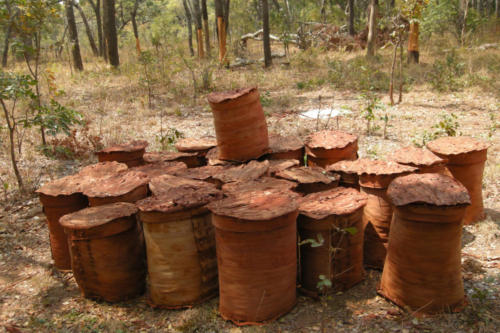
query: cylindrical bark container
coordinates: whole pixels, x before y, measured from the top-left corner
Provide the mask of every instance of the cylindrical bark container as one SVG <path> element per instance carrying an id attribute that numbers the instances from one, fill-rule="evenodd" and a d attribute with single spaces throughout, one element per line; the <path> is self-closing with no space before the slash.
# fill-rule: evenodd
<path id="1" fill-rule="evenodd" d="M 291 135 L 292 136 L 283 136 L 275 134 L 269 137 L 269 147 L 271 151 L 267 156 L 268 159 L 273 160 L 279 159 L 280 160 L 298 160 L 302 165 L 304 162 L 304 145 L 302 141 L 299 137 Z"/>
<path id="2" fill-rule="evenodd" d="M 248 192 L 253 191 L 266 191 L 278 193 L 283 193 L 292 192 L 297 187 L 297 183 L 289 181 L 282 179 L 278 179 L 270 177 L 264 177 L 257 179 L 248 181 L 240 182 L 234 182 L 223 185 L 222 188 L 224 194 L 228 196 L 233 195 L 237 195 Z"/>
<path id="3" fill-rule="evenodd" d="M 136 218 L 137 208 L 133 204 L 121 202 L 103 206 L 87 208 L 72 214 L 66 215 L 60 221 L 67 234 L 71 252 L 71 262 L 75 279 L 84 297 L 113 302 L 123 301 L 141 295 L 145 288 L 145 262 L 143 241 Z"/>
<path id="4" fill-rule="evenodd" d="M 130 170 L 130 171 L 121 172 L 104 178 L 99 178 L 86 180 L 85 184 L 83 186 L 83 193 L 88 197 L 90 206 L 97 206 L 120 202 L 127 202 L 132 203 L 137 201 L 146 197 L 148 193 L 148 184 L 149 178 L 147 174 L 139 171 Z"/>
<path id="5" fill-rule="evenodd" d="M 166 174 L 174 174 L 188 170 L 186 164 L 182 162 L 157 162 L 159 163 L 154 163 L 142 165 L 137 167 L 134 167 L 129 170 L 133 171 L 137 171 L 145 173 L 148 177 L 150 179 Z"/>
<path id="6" fill-rule="evenodd" d="M 298 184 L 296 190 L 299 193 L 304 195 L 327 190 L 337 187 L 339 180 L 339 176 L 335 174 L 328 172 L 321 168 L 317 167 L 296 167 L 298 168 L 287 169 L 276 173 L 275 177 L 295 182 Z"/>
<path id="7" fill-rule="evenodd" d="M 357 159 L 358 141 L 358 137 L 352 134 L 340 131 L 333 130 L 329 131 L 325 130 L 311 134 L 306 138 L 305 143 L 308 165 L 319 166 L 325 168 L 329 165 L 342 160 L 353 160 Z"/>
<path id="8" fill-rule="evenodd" d="M 332 291 L 346 290 L 364 279 L 363 258 L 363 229 L 362 216 L 363 208 L 367 201 L 367 196 L 354 189 L 338 187 L 327 191 L 311 194 L 302 198 L 299 207 L 298 228 L 300 241 L 299 246 L 300 261 L 299 274 L 301 285 L 306 294 L 316 295 L 329 291 L 317 286 L 321 275 L 332 282 Z M 307 240 L 314 240 L 322 245 L 312 244 Z M 318 238 L 323 239 L 322 244 Z"/>
<path id="9" fill-rule="evenodd" d="M 223 160 L 219 158 L 218 148 L 214 147 L 208 151 L 205 157 L 206 159 L 207 165 L 212 166 L 226 166 L 235 165 L 235 163 L 229 161 Z"/>
<path id="10" fill-rule="evenodd" d="M 400 164 L 412 166 L 417 168 L 417 173 L 439 173 L 444 174 L 451 175 L 446 169 L 447 159 L 442 158 L 436 155 L 430 151 L 422 148 L 412 147 L 405 147 L 395 151 L 392 155 L 390 159 Z"/>
<path id="11" fill-rule="evenodd" d="M 466 210 L 464 218 L 464 224 L 471 224 L 484 219 L 484 210 L 482 194 L 482 185 L 483 173 L 487 156 L 488 143 L 469 137 L 443 137 L 428 143 L 427 148 L 440 157 L 448 159 L 447 167 L 453 176 L 463 184 L 469 192 L 471 199 L 471 204 Z"/>
<path id="12" fill-rule="evenodd" d="M 216 92 L 208 95 L 208 101 L 212 109 L 217 140 L 219 158 L 223 160 L 239 161 L 241 162 L 256 159 L 269 152 L 269 146 L 268 131 L 265 116 L 261 105 L 257 88 L 254 87 L 225 92 Z"/>
<path id="13" fill-rule="evenodd" d="M 360 189 L 359 182 L 359 178 L 358 173 L 360 169 L 359 162 L 363 163 L 363 159 L 355 160 L 345 160 L 337 162 L 326 167 L 326 170 L 340 175 L 339 186 L 353 188 L 358 190 Z"/>
<path id="14" fill-rule="evenodd" d="M 273 320 L 283 315 L 292 309 L 296 302 L 297 247 L 296 220 L 298 213 L 297 204 L 291 195 L 266 192 L 248 192 L 219 201 L 213 202 L 208 206 L 212 213 L 212 221 L 216 229 L 216 241 L 220 291 L 219 310 L 222 317 L 239 325 L 254 324 Z"/>
<path id="15" fill-rule="evenodd" d="M 94 179 L 99 178 L 104 178 L 108 176 L 122 172 L 127 170 L 128 168 L 126 164 L 113 161 L 108 162 L 102 162 L 90 165 L 83 168 L 78 172 L 78 176 L 82 178 Z"/>
<path id="16" fill-rule="evenodd" d="M 385 260 L 390 228 L 393 212 L 393 208 L 388 199 L 386 194 L 387 188 L 392 180 L 400 176 L 416 171 L 416 168 L 399 164 L 391 161 L 387 162 L 378 160 L 359 159 L 357 165 L 359 168 L 359 181 L 361 192 L 367 194 L 368 200 L 363 212 L 364 236 L 364 263 L 368 267 L 382 270 Z"/>
<path id="17" fill-rule="evenodd" d="M 398 305 L 419 313 L 441 313 L 445 311 L 456 311 L 464 302 L 464 291 L 461 270 L 461 242 L 462 220 L 466 207 L 470 202 L 466 188 L 456 180 L 442 174 L 424 174 L 401 177 L 392 182 L 388 190 L 388 195 L 395 207 L 394 217 L 391 229 L 387 257 L 378 292 Z"/>
<path id="18" fill-rule="evenodd" d="M 192 168 L 201 166 L 204 164 L 199 158 L 197 153 L 179 152 L 146 152 L 143 157 L 144 161 L 149 164 L 151 163 L 168 162 L 181 162 L 186 164 L 188 168 Z"/>
<path id="19" fill-rule="evenodd" d="M 47 218 L 52 257 L 54 261 L 54 266 L 60 270 L 71 270 L 71 262 L 67 238 L 63 228 L 60 224 L 60 218 L 65 215 L 82 209 L 88 206 L 88 200 L 81 192 L 81 178 L 73 175 L 56 180 L 46 184 L 36 191 L 39 195 L 40 200 L 43 206 L 43 210 Z"/>
<path id="20" fill-rule="evenodd" d="M 143 156 L 145 152 L 145 148 L 149 145 L 147 141 L 134 141 L 124 144 L 114 145 L 106 148 L 96 153 L 98 157 L 99 162 L 114 161 L 124 163 L 129 167 L 137 166 L 144 164 Z"/>
<path id="21" fill-rule="evenodd" d="M 187 178 L 169 175 L 163 175 L 154 178 L 150 180 L 149 185 L 150 190 L 154 196 L 162 196 L 167 194 L 171 195 L 180 189 L 195 189 L 208 187 L 216 190 L 216 185 L 206 182 Z"/>
<path id="22" fill-rule="evenodd" d="M 211 212 L 204 206 L 209 202 L 222 198 L 221 192 L 208 186 L 203 188 L 178 189 L 167 195 L 147 198 L 136 203 L 140 210 L 140 219 L 143 224 L 143 228 L 146 245 L 149 278 L 148 283 L 148 300 L 153 307 L 170 308 L 190 307 L 217 295 L 218 287 L 217 266 L 214 229 L 211 223 Z"/>
<path id="23" fill-rule="evenodd" d="M 198 158 L 203 165 L 207 165 L 206 155 L 210 149 L 216 147 L 217 143 L 216 139 L 211 137 L 205 137 L 203 138 L 190 138 L 180 139 L 175 145 L 176 149 L 180 152 L 195 153 L 197 154 Z"/>
<path id="24" fill-rule="evenodd" d="M 175 176 L 186 178 L 203 181 L 211 183 L 215 185 L 220 185 L 220 182 L 214 178 L 214 176 L 224 171 L 228 166 L 216 166 L 206 165 L 206 166 L 194 168 L 185 169 L 174 173 Z"/>
<path id="25" fill-rule="evenodd" d="M 269 160 L 269 163 L 268 176 L 273 176 L 278 172 L 298 166 L 299 166 L 300 162 L 298 160 L 292 159 L 294 160 L 286 159 L 281 159 L 279 160 Z"/>
<path id="26" fill-rule="evenodd" d="M 269 162 L 265 160 L 261 162 L 253 160 L 246 164 L 242 164 L 238 166 L 229 167 L 214 175 L 213 178 L 218 184 L 218 187 L 220 187 L 224 184 L 235 182 L 243 182 L 252 180 L 257 179 L 268 173 L 269 166 Z"/>

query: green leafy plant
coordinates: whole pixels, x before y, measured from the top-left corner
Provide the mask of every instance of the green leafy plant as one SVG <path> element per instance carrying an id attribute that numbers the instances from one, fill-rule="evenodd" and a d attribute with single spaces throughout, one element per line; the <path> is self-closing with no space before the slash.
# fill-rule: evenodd
<path id="1" fill-rule="evenodd" d="M 140 78 L 140 83 L 147 88 L 148 98 L 148 105 L 150 109 L 152 108 L 153 94 L 153 85 L 155 81 L 151 73 L 151 66 L 154 62 L 154 57 L 150 51 L 141 51 L 139 58 L 139 62 L 142 66 L 143 70 L 141 74 L 142 74 Z"/>
<path id="2" fill-rule="evenodd" d="M 415 145 L 419 147 L 425 146 L 427 142 L 431 141 L 443 136 L 456 136 L 460 134 L 459 130 L 460 124 L 458 121 L 458 117 L 453 113 L 449 114 L 445 113 L 440 115 L 439 121 L 430 128 L 433 130 L 429 131 L 425 130 L 422 135 L 420 139 L 416 138 L 412 140 Z"/>
<path id="3" fill-rule="evenodd" d="M 446 56 L 445 60 L 437 59 L 434 63 L 432 69 L 429 74 L 431 86 L 435 89 L 440 92 L 453 91 L 457 91 L 464 87 L 460 79 L 465 73 L 465 65 L 462 59 L 457 54 L 456 50 L 452 49 Z"/>
<path id="4" fill-rule="evenodd" d="M 365 93 L 360 96 L 363 100 L 364 108 L 362 111 L 362 117 L 366 120 L 367 130 L 367 135 L 373 134 L 374 130 L 372 127 L 372 123 L 376 118 L 375 112 L 379 110 L 385 110 L 385 106 L 381 103 L 379 97 L 373 93 L 369 92 L 370 93 Z"/>
<path id="5" fill-rule="evenodd" d="M 162 150 L 168 150 L 172 148 L 177 141 L 179 139 L 184 137 L 184 134 L 176 129 L 177 128 L 168 128 L 165 133 L 161 132 L 159 136 L 157 138 L 159 142 L 161 145 Z"/>
<path id="6" fill-rule="evenodd" d="M 269 91 L 264 91 L 260 96 L 260 100 L 261 104 L 263 107 L 267 107 L 271 106 L 272 102 L 271 96 Z"/>

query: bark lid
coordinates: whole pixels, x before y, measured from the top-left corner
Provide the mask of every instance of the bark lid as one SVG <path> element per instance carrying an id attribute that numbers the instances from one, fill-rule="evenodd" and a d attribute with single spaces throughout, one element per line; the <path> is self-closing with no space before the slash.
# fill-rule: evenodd
<path id="1" fill-rule="evenodd" d="M 121 196 L 130 192 L 148 183 L 149 179 L 148 175 L 143 172 L 130 170 L 128 171 L 122 172 L 99 179 L 86 183 L 83 193 L 85 195 L 92 198 L 101 198 Z"/>
<path id="2" fill-rule="evenodd" d="M 97 154 L 105 153 L 122 152 L 134 152 L 143 150 L 148 146 L 148 142 L 143 140 L 136 140 L 123 144 L 119 144 L 110 146 L 102 150 L 97 152 Z"/>
<path id="3" fill-rule="evenodd" d="M 269 147 L 272 153 L 280 153 L 298 150 L 303 148 L 304 144 L 300 138 L 292 135 L 288 136 L 283 136 L 276 134 L 271 134 L 269 137 Z"/>
<path id="4" fill-rule="evenodd" d="M 486 150 L 490 146 L 485 142 L 471 137 L 463 136 L 457 137 L 443 137 L 427 143 L 427 148 L 433 152 L 438 154 L 447 156 L 451 156 Z"/>
<path id="5" fill-rule="evenodd" d="M 191 168 L 177 171 L 172 174 L 175 176 L 204 181 L 209 179 L 226 169 L 228 167 L 222 166 L 212 166 L 209 165 L 195 168 Z"/>
<path id="6" fill-rule="evenodd" d="M 173 174 L 180 171 L 187 170 L 186 164 L 182 162 L 159 162 L 157 163 L 147 164 L 140 166 L 131 168 L 130 170 L 143 172 L 148 175 L 149 179 L 166 174 Z"/>
<path id="7" fill-rule="evenodd" d="M 248 221 L 262 221 L 271 220 L 293 212 L 297 210 L 298 205 L 294 195 L 290 193 L 279 193 L 268 191 L 252 191 L 238 194 L 219 201 L 214 201 L 207 206 L 214 214 Z"/>
<path id="8" fill-rule="evenodd" d="M 212 104 L 218 104 L 230 102 L 257 90 L 257 87 L 249 87 L 247 88 L 242 88 L 234 90 L 222 92 L 214 92 L 208 95 L 207 98 L 208 102 Z"/>
<path id="9" fill-rule="evenodd" d="M 300 164 L 299 160 L 293 159 L 287 159 L 285 160 L 269 160 L 269 168 L 268 173 L 272 175 L 280 171 L 282 171 L 299 165 Z"/>
<path id="10" fill-rule="evenodd" d="M 423 148 L 411 147 L 405 147 L 396 151 L 391 155 L 390 159 L 396 162 L 401 164 L 419 167 L 419 166 L 423 166 L 427 167 L 446 164 L 447 160 L 440 157 L 428 150 Z"/>
<path id="11" fill-rule="evenodd" d="M 146 152 L 143 157 L 144 161 L 147 163 L 168 162 L 175 161 L 182 158 L 186 157 L 190 157 L 197 156 L 197 154 L 195 153 L 179 152 Z"/>
<path id="12" fill-rule="evenodd" d="M 356 160 L 343 160 L 330 165 L 326 167 L 327 172 L 328 171 L 339 172 L 347 174 L 358 174 L 360 169 L 361 164 L 363 163 L 363 159 L 358 159 Z"/>
<path id="13" fill-rule="evenodd" d="M 315 149 L 319 148 L 322 149 L 342 149 L 353 143 L 357 142 L 358 138 L 357 136 L 349 133 L 335 130 L 326 131 L 326 130 L 313 133 L 307 137 L 304 143 L 308 148 Z"/>
<path id="14" fill-rule="evenodd" d="M 216 189 L 215 185 L 202 181 L 169 175 L 163 175 L 153 178 L 149 183 L 149 187 L 154 196 L 160 196 L 164 194 L 172 193 L 181 189 L 185 190 L 189 188 L 196 190 L 198 189 L 205 188 Z"/>
<path id="15" fill-rule="evenodd" d="M 340 179 L 339 175 L 328 172 L 321 168 L 317 167 L 299 167 L 280 171 L 275 174 L 276 177 L 296 182 L 302 184 L 307 184 L 318 183 L 329 184 Z"/>
<path id="16" fill-rule="evenodd" d="M 105 224 L 117 219 L 131 216 L 137 213 L 139 209 L 133 204 L 120 202 L 111 204 L 88 208 L 63 216 L 60 220 L 60 224 L 65 228 L 74 230 L 78 230 L 94 228 Z"/>
<path id="17" fill-rule="evenodd" d="M 176 149 L 180 152 L 192 152 L 205 151 L 215 147 L 217 143 L 215 138 L 206 137 L 204 138 L 187 138 L 179 140 L 175 145 Z"/>
<path id="18" fill-rule="evenodd" d="M 211 149 L 210 149 L 205 156 L 205 157 L 207 160 L 208 165 L 212 166 L 225 165 L 229 165 L 233 164 L 233 163 L 229 161 L 221 160 L 220 161 L 218 153 L 218 149 L 219 148 L 215 147 Z"/>
<path id="19" fill-rule="evenodd" d="M 45 184 L 35 192 L 37 193 L 49 196 L 69 196 L 77 193 L 81 193 L 82 191 L 84 179 L 83 179 L 77 175 L 70 175 L 50 182 Z"/>
<path id="20" fill-rule="evenodd" d="M 260 162 L 254 160 L 246 164 L 241 165 L 228 168 L 224 170 L 213 176 L 215 179 L 219 180 L 224 183 L 248 181 L 251 180 L 256 179 L 266 174 L 269 168 L 269 163 L 267 160 Z"/>
<path id="21" fill-rule="evenodd" d="M 332 215 L 345 215 L 350 214 L 365 206 L 367 202 L 367 195 L 351 188 L 338 187 L 330 190 L 310 194 L 300 199 L 299 209 L 299 213 L 308 217 L 318 220 L 326 218 Z"/>
<path id="22" fill-rule="evenodd" d="M 392 176 L 392 175 L 396 176 L 402 174 L 416 171 L 417 168 L 410 166 L 400 164 L 393 161 L 388 161 L 365 159 L 362 158 L 357 160 L 351 161 L 343 161 L 330 165 L 327 169 L 330 171 L 336 171 L 348 173 L 355 173 L 359 175 Z"/>
<path id="23" fill-rule="evenodd" d="M 149 197 L 139 201 L 136 204 L 141 212 L 152 212 L 171 213 L 201 207 L 215 200 L 219 200 L 223 198 L 222 192 L 212 187 L 201 187 L 197 188 L 189 187 L 181 187 L 158 196 Z"/>
<path id="24" fill-rule="evenodd" d="M 114 161 L 108 161 L 106 162 L 102 162 L 87 166 L 81 169 L 78 175 L 81 177 L 100 178 L 122 172 L 128 169 L 128 165 Z"/>
<path id="25" fill-rule="evenodd" d="M 402 206 L 412 204 L 428 204 L 438 206 L 446 206 L 469 205 L 471 202 L 467 189 L 458 181 L 448 176 L 440 174 L 413 174 L 397 178 L 390 184 L 387 193 L 389 198 L 395 206 Z"/>
<path id="26" fill-rule="evenodd" d="M 282 179 L 278 179 L 270 177 L 264 177 L 252 180 L 244 182 L 236 182 L 230 183 L 223 185 L 222 190 L 226 193 L 242 193 L 254 191 L 263 191 L 276 192 L 278 193 L 290 191 L 297 187 L 297 183 L 289 181 Z"/>

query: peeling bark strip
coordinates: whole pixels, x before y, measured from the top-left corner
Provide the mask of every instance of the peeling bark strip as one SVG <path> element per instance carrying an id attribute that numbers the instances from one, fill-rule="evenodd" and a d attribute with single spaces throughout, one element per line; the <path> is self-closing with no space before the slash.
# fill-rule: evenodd
<path id="1" fill-rule="evenodd" d="M 65 7 L 68 24 L 69 30 L 69 34 L 71 45 L 71 51 L 73 60 L 74 68 L 80 71 L 83 71 L 83 63 L 81 57 L 79 43 L 78 39 L 78 35 L 75 18 L 73 8 L 73 0 L 65 0 Z"/>
<path id="2" fill-rule="evenodd" d="M 412 22 L 411 24 L 410 22 L 410 27 L 408 43 L 408 62 L 411 63 L 419 63 L 419 44 L 418 39 L 419 41 L 419 23 L 417 22 Z"/>

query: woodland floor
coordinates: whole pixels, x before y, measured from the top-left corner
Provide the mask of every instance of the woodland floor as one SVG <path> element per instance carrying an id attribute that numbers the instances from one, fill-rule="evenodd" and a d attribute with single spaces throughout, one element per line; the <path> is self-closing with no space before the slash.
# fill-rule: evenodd
<path id="1" fill-rule="evenodd" d="M 292 311 L 275 322 L 263 326 L 239 328 L 219 317 L 217 309 L 218 298 L 188 310 L 152 310 L 143 297 L 130 302 L 115 304 L 99 303 L 81 298 L 71 273 L 62 274 L 52 269 L 47 227 L 37 197 L 6 200 L 0 209 L 0 331 L 15 332 L 307 332 L 315 331 L 336 332 L 498 332 L 500 321 L 500 133 L 497 122 L 500 102 L 497 95 L 479 88 L 470 88 L 454 93 L 435 93 L 426 85 L 416 85 L 404 94 L 402 103 L 394 107 L 386 106 L 389 122 L 386 140 L 382 136 L 382 129 L 378 127 L 373 135 L 366 135 L 366 122 L 362 116 L 363 102 L 359 93 L 323 85 L 306 89 L 297 89 L 296 82 L 312 76 L 313 72 L 301 73 L 276 65 L 271 71 L 238 69 L 233 71 L 215 70 L 214 74 L 217 90 L 249 84 L 259 85 L 270 131 L 304 136 L 318 127 L 316 119 L 301 119 L 298 113 L 313 108 L 345 107 L 353 113 L 329 121 L 321 120 L 319 128 L 337 128 L 359 135 L 360 157 L 383 158 L 397 148 L 421 141 L 424 131 L 432 131 L 432 125 L 438 123 L 442 114 L 455 114 L 460 125 L 459 132 L 491 142 L 484 174 L 483 191 L 486 219 L 472 226 L 465 227 L 463 232 L 462 265 L 468 305 L 462 312 L 425 318 L 417 318 L 377 296 L 375 289 L 381 272 L 368 270 L 364 282 L 345 292 L 329 296 L 319 301 L 299 296 L 297 305 Z M 91 120 L 90 133 L 101 137 L 104 144 L 133 139 L 149 140 L 151 150 L 159 149 L 160 113 L 164 114 L 161 122 L 164 129 L 175 128 L 186 136 L 214 135 L 212 118 L 204 92 L 194 99 L 189 96 L 189 80 L 179 89 L 185 93 L 172 95 L 167 90 L 157 89 L 152 110 L 147 107 L 143 88 L 133 83 L 124 67 L 121 74 L 110 74 L 101 63 L 76 78 L 54 66 L 58 82 L 66 91 L 65 100 Z M 27 149 L 21 167 L 34 185 L 72 172 L 83 165 L 95 162 L 94 157 L 85 156 L 76 161 L 50 159 Z M 2 153 L 0 168 L 9 169 L 7 155 Z M 378 111 L 376 126 L 383 127 L 383 122 L 378 119 L 385 111 Z M 381 93 L 382 102 L 389 103 L 386 94 Z M 423 66 L 430 61 L 423 55 Z M 317 96 L 322 96 L 320 106 Z"/>

